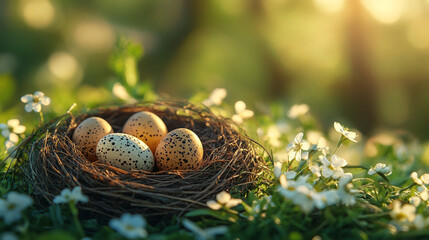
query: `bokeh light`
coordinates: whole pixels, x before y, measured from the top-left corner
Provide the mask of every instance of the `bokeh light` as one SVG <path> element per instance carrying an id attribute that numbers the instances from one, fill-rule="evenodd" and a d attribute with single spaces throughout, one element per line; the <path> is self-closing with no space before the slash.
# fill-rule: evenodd
<path id="1" fill-rule="evenodd" d="M 40 29 L 48 27 L 53 21 L 55 17 L 55 8 L 49 0 L 23 0 L 21 3 L 21 11 L 23 19 L 27 25 L 33 28 Z"/>

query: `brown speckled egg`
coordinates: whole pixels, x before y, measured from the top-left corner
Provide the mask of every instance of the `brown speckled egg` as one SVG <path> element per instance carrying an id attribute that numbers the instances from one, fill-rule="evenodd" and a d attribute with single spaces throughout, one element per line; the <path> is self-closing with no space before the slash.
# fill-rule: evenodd
<path id="1" fill-rule="evenodd" d="M 144 111 L 133 114 L 129 119 L 128 119 L 124 125 L 122 132 L 134 136 L 138 138 L 148 145 L 152 152 L 155 152 L 157 147 L 159 143 L 162 139 L 167 133 L 167 128 L 163 121 L 159 117 L 153 113 Z"/>
<path id="2" fill-rule="evenodd" d="M 75 130 L 72 137 L 73 142 L 79 147 L 86 158 L 90 161 L 97 161 L 96 152 L 96 148 L 97 144 L 101 138 L 110 133 L 113 133 L 113 129 L 109 123 L 103 119 L 98 117 L 90 117 L 79 124 Z"/>
<path id="3" fill-rule="evenodd" d="M 184 128 L 179 128 L 170 132 L 162 139 L 157 148 L 155 153 L 156 159 L 156 163 L 159 170 L 186 170 L 196 168 L 200 164 L 203 157 L 203 147 L 201 142 L 198 136 L 192 131 L 188 129 Z"/>
<path id="4" fill-rule="evenodd" d="M 113 133 L 105 136 L 101 139 L 97 145 L 97 158 L 101 161 L 109 164 L 115 167 L 120 168 L 124 170 L 137 170 L 152 171 L 155 164 L 155 161 L 152 153 L 148 146 L 141 140 L 133 136 L 127 134 L 121 133 Z"/>

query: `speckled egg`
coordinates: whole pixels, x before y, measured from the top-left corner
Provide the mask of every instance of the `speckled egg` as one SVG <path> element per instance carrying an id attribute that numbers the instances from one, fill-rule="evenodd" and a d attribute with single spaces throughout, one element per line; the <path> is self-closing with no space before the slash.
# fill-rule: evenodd
<path id="1" fill-rule="evenodd" d="M 90 161 L 97 161 L 96 152 L 96 148 L 97 144 L 101 138 L 110 133 L 113 133 L 113 129 L 109 123 L 103 119 L 98 117 L 90 117 L 81 122 L 77 127 L 74 132 L 72 138 L 73 142 L 79 147 L 86 158 Z"/>
<path id="2" fill-rule="evenodd" d="M 120 133 L 113 133 L 105 136 L 98 142 L 96 151 L 97 157 L 100 161 L 107 163 L 115 167 L 120 168 L 124 170 L 139 170 L 150 171 L 154 168 L 155 162 L 154 157 L 151 151 L 147 145 L 142 141 L 136 137 L 132 136 L 128 134 Z"/>
<path id="3" fill-rule="evenodd" d="M 203 147 L 201 142 L 198 136 L 192 131 L 188 129 L 184 128 L 178 128 L 170 132 L 162 139 L 157 148 L 155 153 L 156 159 L 156 163 L 159 170 L 186 170 L 195 168 L 201 163 L 203 156 Z"/>
<path id="4" fill-rule="evenodd" d="M 122 132 L 128 134 L 132 135 L 138 138 L 148 145 L 152 152 L 154 153 L 159 143 L 162 139 L 167 133 L 167 128 L 163 121 L 159 117 L 153 113 L 145 111 L 143 111 L 134 114 L 127 120 L 123 127 Z"/>

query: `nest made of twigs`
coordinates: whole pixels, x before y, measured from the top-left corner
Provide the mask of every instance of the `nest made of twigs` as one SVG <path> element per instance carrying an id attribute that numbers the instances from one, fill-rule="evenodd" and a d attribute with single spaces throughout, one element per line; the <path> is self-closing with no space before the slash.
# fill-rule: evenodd
<path id="1" fill-rule="evenodd" d="M 22 165 L 25 174 L 25 178 L 33 187 L 33 194 L 37 202 L 48 204 L 52 203 L 52 199 L 65 188 L 71 188 L 81 185 L 83 193 L 89 197 L 89 203 L 78 205 L 84 212 L 109 217 L 117 216 L 125 212 L 149 215 L 161 215 L 182 214 L 193 209 L 206 207 L 206 202 L 215 198 L 217 193 L 234 189 L 244 192 L 253 187 L 266 165 L 261 156 L 255 151 L 255 142 L 240 132 L 238 128 L 228 119 L 215 115 L 208 109 L 187 103 L 171 102 L 152 102 L 128 106 L 100 108 L 78 116 L 66 115 L 41 127 L 23 142 L 20 147 L 20 151 L 25 152 L 28 157 L 28 163 Z M 123 125 L 130 116 L 138 111 L 149 111 L 158 115 L 165 123 L 169 131 L 183 127 L 190 129 L 196 133 L 202 141 L 204 150 L 203 164 L 197 169 L 153 172 L 125 171 L 100 162 L 92 163 L 86 159 L 71 139 L 74 130 L 79 123 L 89 117 L 96 116 L 101 117 L 111 124 L 115 132 L 120 132 Z"/>

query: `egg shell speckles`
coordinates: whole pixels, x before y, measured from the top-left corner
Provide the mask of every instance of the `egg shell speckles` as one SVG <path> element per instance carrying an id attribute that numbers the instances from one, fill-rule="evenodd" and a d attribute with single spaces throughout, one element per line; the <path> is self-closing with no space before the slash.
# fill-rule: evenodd
<path id="1" fill-rule="evenodd" d="M 127 121 L 124 125 L 122 132 L 134 136 L 138 138 L 148 145 L 152 152 L 155 152 L 157 147 L 159 143 L 162 139 L 167 133 L 167 128 L 163 121 L 159 117 L 153 113 L 144 111 L 133 114 Z"/>
<path id="2" fill-rule="evenodd" d="M 150 149 L 144 142 L 137 138 L 133 136 L 127 134 L 121 133 L 113 133 L 105 136 L 98 142 L 97 147 L 97 158 L 101 161 L 109 164 L 113 166 L 127 171 L 132 170 L 137 170 L 152 171 L 155 164 L 155 160 L 153 155 Z"/>
<path id="3" fill-rule="evenodd" d="M 97 161 L 96 152 L 96 146 L 100 139 L 108 134 L 113 133 L 113 129 L 109 123 L 103 119 L 98 117 L 90 117 L 81 122 L 77 127 L 74 132 L 72 138 L 73 142 L 79 147 L 81 151 L 84 155 L 89 161 Z"/>
<path id="4" fill-rule="evenodd" d="M 157 148 L 155 153 L 156 157 L 156 163 L 159 170 L 187 170 L 196 168 L 201 162 L 203 157 L 203 147 L 201 142 L 198 136 L 192 131 L 188 129 L 184 128 L 178 128 L 170 132 L 162 139 Z"/>

